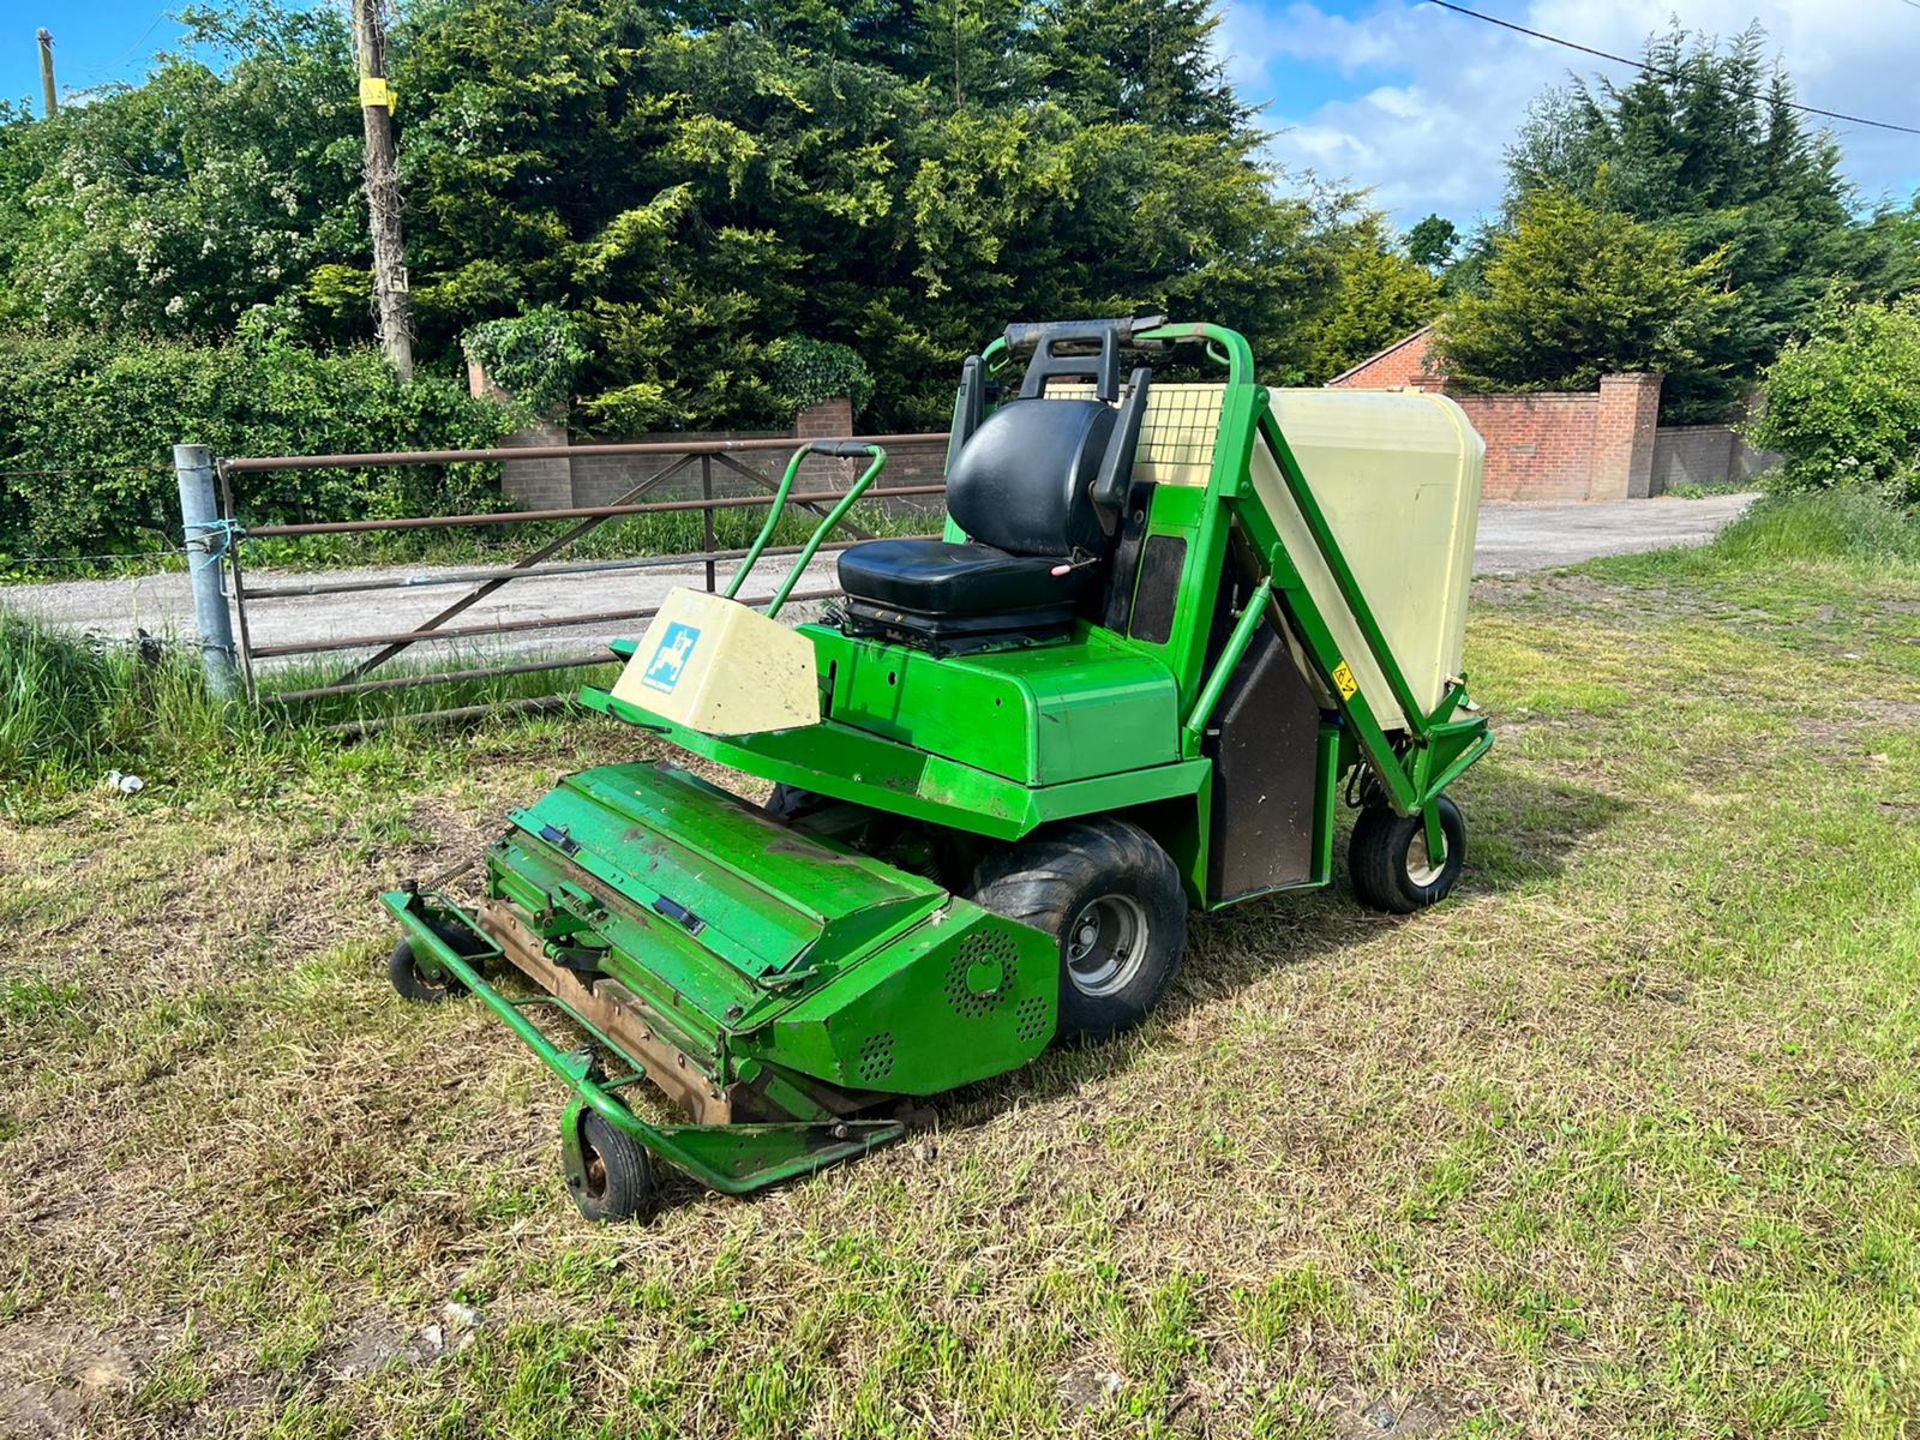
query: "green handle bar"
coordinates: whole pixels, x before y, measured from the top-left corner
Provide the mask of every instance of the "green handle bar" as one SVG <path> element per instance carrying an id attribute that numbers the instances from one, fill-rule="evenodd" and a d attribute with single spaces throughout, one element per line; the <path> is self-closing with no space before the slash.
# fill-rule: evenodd
<path id="1" fill-rule="evenodd" d="M 806 543 L 767 608 L 766 615 L 775 618 L 826 537 L 877 478 L 887 461 L 884 449 L 876 444 L 857 441 L 813 441 L 798 447 L 790 459 L 762 527 L 723 593 L 727 599 L 735 599 L 776 531 L 804 459 L 812 453 L 837 458 L 872 457 L 867 469 L 828 513 Z"/>

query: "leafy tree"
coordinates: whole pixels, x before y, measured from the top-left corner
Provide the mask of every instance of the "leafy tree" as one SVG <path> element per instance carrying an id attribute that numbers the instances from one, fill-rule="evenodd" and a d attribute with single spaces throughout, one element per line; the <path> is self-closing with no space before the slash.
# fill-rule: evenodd
<path id="1" fill-rule="evenodd" d="M 1035 31 L 1043 58 L 1042 80 L 1047 93 L 1072 97 L 1066 102 L 1087 115 L 1181 130 L 1233 135 L 1241 133 L 1252 112 L 1234 97 L 1213 40 L 1219 21 L 1211 0 L 1042 0 Z"/>
<path id="2" fill-rule="evenodd" d="M 1890 304 L 1844 303 L 1836 292 L 1821 304 L 1811 336 L 1788 345 L 1766 374 L 1765 406 L 1749 431 L 1754 444 L 1786 455 L 1778 483 L 1789 489 L 1862 489 L 1910 506 L 1920 504 L 1920 296 L 1911 296 Z"/>
<path id="3" fill-rule="evenodd" d="M 1013 317 L 1118 313 L 1141 306 L 1232 318 L 1251 335 L 1265 373 L 1315 379 L 1370 327 L 1362 309 L 1378 294 L 1397 325 L 1408 303 L 1377 234 L 1355 249 L 1356 201 L 1282 190 L 1210 44 L 1214 22 L 1205 0 L 755 0 L 410 0 L 395 19 L 391 52 L 420 362 L 447 374 L 473 327 L 550 308 L 579 327 L 578 420 L 606 432 L 778 423 L 785 418 L 772 347 L 793 337 L 851 347 L 872 371 L 874 428 L 942 424 L 956 362 Z M 41 125 L 0 123 L 0 315 L 53 331 L 220 339 L 260 309 L 281 332 L 322 348 L 370 337 L 370 264 L 358 187 L 359 125 L 345 28 L 331 10 L 289 15 L 266 6 L 233 13 L 192 12 L 188 52 L 163 59 L 148 82 Z"/>
<path id="4" fill-rule="evenodd" d="M 1663 390 L 1663 415 L 1670 420 L 1718 419 L 1734 408 L 1758 373 L 1791 335 L 1804 331 L 1820 298 L 1836 281 L 1855 298 L 1883 298 L 1914 282 L 1913 246 L 1890 227 L 1855 223 L 1854 196 L 1839 174 L 1839 147 L 1827 132 L 1809 134 L 1792 108 L 1792 81 L 1765 57 L 1765 33 L 1756 23 L 1726 45 L 1678 29 L 1650 38 L 1643 53 L 1647 69 L 1628 84 L 1579 81 L 1541 96 L 1508 154 L 1508 218 L 1543 188 L 1587 194 L 1605 175 L 1610 205 L 1679 238 L 1689 262 L 1717 254 L 1735 300 L 1696 364 L 1672 373 Z"/>
<path id="5" fill-rule="evenodd" d="M 1444 269 L 1451 261 L 1459 239 L 1458 232 L 1453 222 L 1437 214 L 1429 214 L 1406 232 L 1405 247 L 1408 255 L 1414 262 L 1434 271 Z"/>
<path id="6" fill-rule="evenodd" d="M 1311 361 L 1301 379 L 1325 380 L 1432 321 L 1440 305 L 1441 284 L 1425 266 L 1392 245 L 1383 215 L 1373 212 L 1360 215 L 1336 253 L 1338 278 L 1336 297 L 1308 325 Z"/>
<path id="7" fill-rule="evenodd" d="M 0 264 L 9 282 L 0 294 L 0 314 L 37 326 L 199 337 L 231 331 L 248 308 L 263 304 L 299 311 L 304 283 L 319 263 L 356 257 L 367 248 L 354 200 L 358 174 L 357 109 L 348 41 L 339 18 L 331 13 L 226 15 L 188 11 L 203 45 L 239 56 L 224 77 L 197 59 L 168 58 L 144 87 L 121 89 L 98 103 L 65 108 L 55 121 L 9 123 L 0 142 L 0 169 L 10 172 L 0 211 Z M 318 329 L 337 333 L 337 313 L 314 316 Z M 362 312 L 343 333 L 364 331 Z"/>
<path id="8" fill-rule="evenodd" d="M 1483 275 L 1485 294 L 1461 296 L 1436 324 L 1436 351 L 1452 381 L 1467 389 L 1588 390 L 1606 373 L 1639 371 L 1714 377 L 1709 355 L 1722 334 L 1735 299 L 1724 288 L 1721 251 L 1693 261 L 1679 235 L 1641 222 L 1607 202 L 1603 172 L 1601 192 L 1591 198 L 1552 188 L 1535 191 L 1516 206 L 1509 229 L 1497 237 Z"/>

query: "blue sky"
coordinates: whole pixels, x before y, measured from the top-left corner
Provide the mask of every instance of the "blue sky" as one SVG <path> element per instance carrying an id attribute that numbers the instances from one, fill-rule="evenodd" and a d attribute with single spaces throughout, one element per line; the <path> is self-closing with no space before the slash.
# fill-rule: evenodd
<path id="1" fill-rule="evenodd" d="M 1503 148 L 1541 88 L 1565 81 L 1570 68 L 1623 76 L 1629 72 L 1410 0 L 1221 0 L 1220 52 L 1244 98 L 1262 104 L 1273 159 L 1288 169 L 1368 187 L 1403 225 L 1434 209 L 1464 224 L 1498 203 Z M 1690 28 L 1728 36 L 1758 17 L 1810 104 L 1920 126 L 1920 7 L 1901 0 L 1483 0 L 1473 8 L 1598 48 L 1629 54 L 1675 13 Z M 140 79 L 152 54 L 176 42 L 181 28 L 167 16 L 185 0 L 0 0 L 0 97 L 40 101 L 35 28 L 52 29 L 62 90 Z M 1847 173 L 1869 201 L 1885 196 L 1906 200 L 1920 185 L 1920 137 L 1842 128 Z"/>

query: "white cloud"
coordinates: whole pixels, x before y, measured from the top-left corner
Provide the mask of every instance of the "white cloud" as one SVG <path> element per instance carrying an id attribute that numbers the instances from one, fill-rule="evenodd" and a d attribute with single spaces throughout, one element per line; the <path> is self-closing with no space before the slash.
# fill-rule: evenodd
<path id="1" fill-rule="evenodd" d="M 1383 0 L 1353 17 L 1330 13 L 1305 0 L 1222 0 L 1221 52 L 1242 99 L 1267 105 L 1260 122 L 1275 132 L 1269 151 L 1280 165 L 1375 189 L 1375 199 L 1406 223 L 1433 209 L 1465 222 L 1497 205 L 1503 184 L 1502 154 L 1537 94 L 1574 73 L 1628 79 L 1633 71 L 1411 0 Z M 1894 0 L 1619 0 L 1600 6 L 1585 0 L 1483 0 L 1472 8 L 1598 49 L 1636 56 L 1646 35 L 1666 29 L 1675 11 L 1688 29 L 1728 38 L 1758 18 L 1806 104 L 1920 127 L 1920 9 Z M 1904 201 L 1920 183 L 1920 137 L 1833 123 L 1847 174 L 1868 202 L 1889 196 Z M 1287 80 L 1306 66 L 1337 74 L 1351 93 L 1319 105 L 1288 100 Z"/>

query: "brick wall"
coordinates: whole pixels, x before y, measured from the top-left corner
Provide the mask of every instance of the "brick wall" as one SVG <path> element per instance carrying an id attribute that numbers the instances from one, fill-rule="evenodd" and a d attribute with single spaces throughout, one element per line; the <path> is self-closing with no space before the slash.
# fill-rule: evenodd
<path id="1" fill-rule="evenodd" d="M 575 503 L 569 458 L 506 461 L 501 466 L 502 493 L 521 510 L 570 509 Z M 564 426 L 552 423 L 540 423 L 514 433 L 498 442 L 504 448 L 563 446 L 570 442 Z"/>
<path id="2" fill-rule="evenodd" d="M 507 462 L 502 465 L 502 491 L 522 509 L 547 509 L 614 504 L 676 463 L 680 456 L 640 456 L 592 456 Z M 718 458 L 694 459 L 670 477 L 645 489 L 644 501 L 766 493 L 777 482 L 792 451 L 784 446 L 734 455 L 733 461 L 761 476 L 766 483 L 758 484 Z M 775 438 L 793 440 L 848 438 L 855 433 L 850 401 L 839 397 L 798 413 L 792 431 L 681 431 L 618 437 L 631 442 L 664 444 Z M 943 441 L 888 448 L 888 464 L 876 484 L 891 487 L 939 483 L 944 478 L 946 446 Z M 797 480 L 798 489 L 816 491 L 844 489 L 864 470 L 864 462 L 810 456 Z M 544 424 L 519 432 L 500 443 L 506 447 L 566 445 L 569 437 L 561 424 Z M 930 528 L 937 528 L 943 508 L 940 496 L 894 498 L 883 502 L 889 509 L 927 515 Z M 505 399 L 475 366 L 470 378 L 475 394 Z"/>
<path id="3" fill-rule="evenodd" d="M 1590 499 L 1598 406 L 1596 394 L 1544 395 L 1454 396 L 1487 445 L 1483 498 L 1495 501 L 1519 500 L 1564 501 Z"/>
<path id="4" fill-rule="evenodd" d="M 675 464 L 681 456 L 577 456 L 570 460 L 574 503 L 582 507 L 619 503 L 621 498 Z M 650 486 L 641 497 L 643 502 L 698 497 L 702 492 L 702 463 L 696 458 L 666 481 Z M 705 441 L 760 439 L 781 435 L 776 431 L 708 431 L 704 432 L 673 432 L 617 437 L 631 443 L 689 443 Z M 707 462 L 715 495 L 743 494 L 756 488 L 716 459 Z M 739 462 L 757 471 L 767 471 L 770 452 L 750 452 L 737 457 Z"/>
<path id="5" fill-rule="evenodd" d="M 1648 373 L 1602 375 L 1599 384 L 1591 492 L 1587 498 L 1597 500 L 1648 497 L 1662 377 Z"/>
<path id="6" fill-rule="evenodd" d="M 1660 376 L 1643 374 L 1604 375 L 1596 392 L 1473 395 L 1445 392 L 1461 406 L 1486 444 L 1485 498 L 1497 501 L 1563 502 L 1620 499 L 1658 493 L 1654 476 Z M 1329 386 L 1358 389 L 1445 389 L 1445 378 L 1430 371 L 1430 331 L 1422 329 L 1335 378 Z"/>
<path id="7" fill-rule="evenodd" d="M 813 405 L 797 413 L 792 434 L 799 439 L 831 439 L 851 437 L 854 433 L 851 401 L 846 397 L 838 397 Z"/>
<path id="8" fill-rule="evenodd" d="M 1777 467 L 1783 458 L 1777 454 L 1755 449 L 1726 425 L 1662 426 L 1656 431 L 1650 479 L 1651 494 L 1660 494 L 1684 484 L 1711 486 L 1746 484 L 1756 476 Z"/>
<path id="9" fill-rule="evenodd" d="M 1568 394 L 1452 395 L 1486 443 L 1485 499 L 1499 501 L 1568 502 L 1620 499 L 1649 494 L 1661 377 L 1635 374 L 1603 377 L 1598 391 Z"/>

